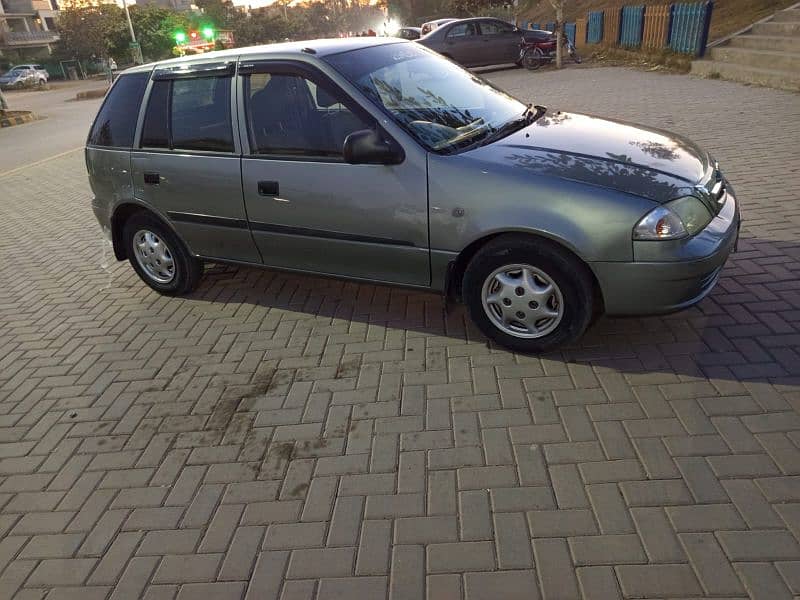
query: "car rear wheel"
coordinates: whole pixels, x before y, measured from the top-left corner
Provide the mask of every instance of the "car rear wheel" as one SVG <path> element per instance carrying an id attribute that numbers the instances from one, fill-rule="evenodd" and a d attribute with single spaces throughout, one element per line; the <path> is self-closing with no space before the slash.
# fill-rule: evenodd
<path id="1" fill-rule="evenodd" d="M 166 226 L 154 217 L 145 213 L 134 214 L 125 224 L 123 235 L 130 264 L 142 280 L 155 290 L 166 295 L 176 295 L 190 292 L 196 288 L 201 278 L 203 269 L 202 262 L 191 254 L 178 237 Z"/>
<path id="2" fill-rule="evenodd" d="M 591 276 L 586 266 L 569 253 L 550 242 L 529 236 L 507 235 L 495 239 L 482 248 L 469 263 L 464 276 L 462 293 L 472 319 L 485 335 L 499 344 L 518 352 L 531 353 L 546 352 L 576 340 L 585 332 L 594 314 L 594 297 Z"/>

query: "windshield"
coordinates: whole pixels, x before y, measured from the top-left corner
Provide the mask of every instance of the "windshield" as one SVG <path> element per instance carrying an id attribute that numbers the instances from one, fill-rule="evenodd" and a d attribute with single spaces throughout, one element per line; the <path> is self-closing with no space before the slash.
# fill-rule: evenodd
<path id="1" fill-rule="evenodd" d="M 11 69 L 8 73 L 10 75 L 18 75 L 25 74 L 28 70 L 27 68 L 23 67 L 16 67 Z"/>
<path id="2" fill-rule="evenodd" d="M 457 151 L 473 145 L 494 133 L 511 120 L 517 120 L 526 109 L 525 105 L 476 76 L 435 53 L 415 43 L 376 46 L 329 56 L 325 59 L 376 104 L 428 149 L 444 153 Z"/>

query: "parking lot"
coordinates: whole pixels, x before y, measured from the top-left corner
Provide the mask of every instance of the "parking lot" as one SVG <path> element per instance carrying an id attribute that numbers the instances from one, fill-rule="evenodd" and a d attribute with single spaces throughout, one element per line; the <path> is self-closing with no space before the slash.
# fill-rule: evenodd
<path id="1" fill-rule="evenodd" d="M 399 599 L 750 598 L 777 600 L 800 596 L 800 181 L 800 96 L 722 81 L 614 68 L 570 68 L 561 70 L 489 72 L 491 81 L 527 101 L 660 127 L 686 135 L 712 152 L 738 192 L 744 220 L 739 248 L 712 294 L 694 309 L 660 318 L 600 320 L 579 345 L 543 357 L 519 356 L 486 343 L 458 306 L 445 315 L 438 295 L 265 270 L 208 264 L 201 289 L 186 298 L 162 298 L 143 284 L 127 263 L 116 263 L 92 215 L 83 155 L 77 150 L 0 178 L 0 598 L 38 599 Z M 74 134 L 28 124 L 45 158 L 49 138 Z M 9 153 L 11 129 L 0 133 L 2 153 Z M 92 100 L 78 117 L 88 122 L 98 103 Z"/>

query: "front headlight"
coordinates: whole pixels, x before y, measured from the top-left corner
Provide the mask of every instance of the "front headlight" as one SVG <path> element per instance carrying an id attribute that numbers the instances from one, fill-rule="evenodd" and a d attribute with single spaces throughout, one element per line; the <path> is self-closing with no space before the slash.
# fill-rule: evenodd
<path id="1" fill-rule="evenodd" d="M 713 217 L 710 212 L 700 200 L 693 196 L 685 196 L 669 202 L 652 210 L 639 221 L 633 230 L 633 239 L 638 240 L 673 240 L 696 234 L 704 228 L 710 222 Z"/>

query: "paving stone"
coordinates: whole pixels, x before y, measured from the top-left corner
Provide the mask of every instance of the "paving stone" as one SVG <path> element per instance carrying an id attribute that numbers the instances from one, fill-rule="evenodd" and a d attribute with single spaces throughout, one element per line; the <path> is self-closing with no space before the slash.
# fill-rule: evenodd
<path id="1" fill-rule="evenodd" d="M 366 600 L 380 599 L 385 597 L 388 583 L 386 577 L 349 577 L 345 578 L 324 578 L 320 580 L 319 587 L 317 594 L 317 600 L 345 600 L 351 598 L 362 598 Z"/>
<path id="2" fill-rule="evenodd" d="M 536 565 L 543 599 L 578 597 L 580 594 L 578 590 L 578 584 L 567 544 L 565 539 L 534 539 L 533 543 L 536 559 Z"/>
<path id="3" fill-rule="evenodd" d="M 424 547 L 416 545 L 395 545 L 392 552 L 391 572 L 389 590 L 389 600 L 410 600 L 423 599 L 425 592 L 425 568 L 424 564 L 425 558 Z"/>
<path id="4" fill-rule="evenodd" d="M 667 507 L 666 511 L 676 531 L 681 532 L 695 532 L 744 529 L 745 525 L 735 508 L 731 504 L 713 505 L 707 505 L 681 506 Z"/>
<path id="5" fill-rule="evenodd" d="M 800 546 L 791 534 L 785 531 L 721 531 L 716 534 L 723 548 L 732 561 L 790 560 L 800 558 Z"/>
<path id="6" fill-rule="evenodd" d="M 264 549 L 288 549 L 314 547 L 323 545 L 326 532 L 326 525 L 323 521 L 318 523 L 292 523 L 282 524 L 276 523 L 269 526 L 267 530 L 263 545 Z"/>
<path id="7" fill-rule="evenodd" d="M 679 536 L 685 550 L 702 586 L 707 594 L 717 596 L 729 595 L 733 596 L 744 593 L 744 589 L 722 550 L 717 543 L 713 534 L 707 533 L 686 533 Z"/>
<path id="8" fill-rule="evenodd" d="M 703 592 L 690 566 L 686 565 L 621 565 L 616 567 L 617 576 L 623 593 L 626 597 L 647 598 L 702 596 Z"/>
<path id="9" fill-rule="evenodd" d="M 647 563 L 647 558 L 638 537 L 632 533 L 626 535 L 614 535 L 582 536 L 569 538 L 570 549 L 576 566 L 591 565 L 605 565 Z"/>
<path id="10" fill-rule="evenodd" d="M 636 525 L 637 530 L 649 559 L 650 563 L 673 563 L 684 562 L 686 558 L 673 529 L 663 509 L 656 507 L 649 508 L 637 508 L 631 509 L 631 515 Z"/>
<path id="11" fill-rule="evenodd" d="M 41 586 L 70 585 L 79 585 L 83 583 L 96 563 L 97 559 L 86 559 L 71 558 L 69 559 L 47 559 L 40 561 L 27 580 L 27 584 L 32 587 Z"/>
<path id="12" fill-rule="evenodd" d="M 588 510 L 537 510 L 527 512 L 527 517 L 531 534 L 535 538 L 584 536 L 595 534 L 599 531 L 592 512 Z"/>
<path id="13" fill-rule="evenodd" d="M 766 598 L 778 600 L 789 600 L 793 595 L 773 565 L 768 563 L 749 562 L 735 564 L 735 568 L 751 598 Z"/>
<path id="14" fill-rule="evenodd" d="M 451 543 L 433 544 L 427 545 L 427 569 L 428 573 L 473 571 L 484 570 L 491 570 L 495 568 L 493 542 L 469 541 Z"/>
<path id="15" fill-rule="evenodd" d="M 292 551 L 286 578 L 316 578 L 349 576 L 352 572 L 355 555 L 355 548 L 325 548 L 323 549 L 302 549 Z"/>
<path id="16" fill-rule="evenodd" d="M 540 596 L 534 571 L 530 570 L 524 571 L 511 571 L 488 573 L 465 573 L 464 580 L 465 599 L 470 600 L 492 600 L 498 598 L 503 598 L 507 600 L 539 600 Z"/>
<path id="17" fill-rule="evenodd" d="M 216 577 L 217 570 L 222 558 L 223 554 L 199 554 L 195 555 L 170 555 L 164 556 L 152 579 L 153 583 L 213 582 Z"/>
<path id="18" fill-rule="evenodd" d="M 591 597 L 600 600 L 619 600 L 622 598 L 613 568 L 611 567 L 598 566 L 594 567 L 583 567 L 576 569 L 576 572 L 583 597 Z"/>
<path id="19" fill-rule="evenodd" d="M 450 542 L 458 540 L 458 522 L 455 516 L 429 516 L 425 517 L 419 517 L 397 518 L 394 523 L 394 544 L 424 544 L 438 542 Z"/>

